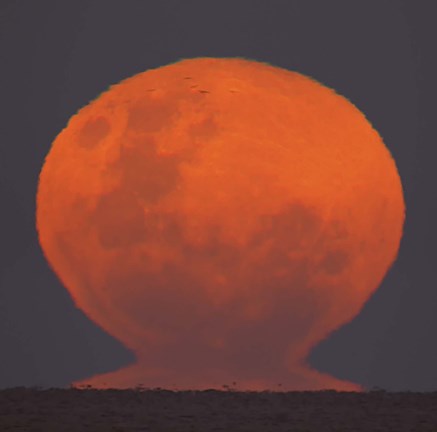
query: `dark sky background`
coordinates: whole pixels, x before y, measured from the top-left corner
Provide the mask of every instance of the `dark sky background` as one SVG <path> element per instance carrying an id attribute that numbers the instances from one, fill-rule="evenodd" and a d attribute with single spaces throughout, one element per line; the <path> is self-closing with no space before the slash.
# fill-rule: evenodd
<path id="1" fill-rule="evenodd" d="M 63 386 L 92 374 L 108 372 L 132 361 L 133 355 L 84 316 L 48 266 L 39 247 L 35 227 L 35 197 L 39 172 L 53 140 L 74 113 L 111 85 L 137 73 L 182 59 L 202 56 L 221 57 L 237 56 L 266 62 L 311 76 L 347 97 L 363 112 L 381 135 L 396 161 L 403 184 L 407 210 L 404 234 L 398 259 L 379 289 L 356 318 L 314 349 L 309 361 L 317 369 L 368 387 L 377 386 L 390 390 L 437 391 L 437 285 L 436 266 L 437 174 L 434 129 L 437 116 L 436 109 L 435 58 L 437 34 L 434 24 L 437 9 L 434 1 L 353 1 L 347 0 L 265 1 L 144 1 L 134 0 L 46 1 L 0 1 L 0 388 L 19 386 Z"/>

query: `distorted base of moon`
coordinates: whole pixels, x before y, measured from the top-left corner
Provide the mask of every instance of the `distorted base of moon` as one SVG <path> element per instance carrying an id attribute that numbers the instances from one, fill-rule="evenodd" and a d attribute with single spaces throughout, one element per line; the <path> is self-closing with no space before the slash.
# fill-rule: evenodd
<path id="1" fill-rule="evenodd" d="M 74 384 L 121 388 L 138 386 L 187 389 L 216 388 L 235 381 L 241 390 L 281 389 L 286 390 L 358 390 L 360 386 L 312 370 L 305 361 L 311 349 L 333 331 L 356 316 L 372 293 L 376 290 L 398 253 L 404 218 L 403 190 L 393 157 L 363 114 L 348 100 L 308 77 L 263 63 L 241 59 L 202 58 L 185 60 L 139 74 L 109 89 L 77 113 L 57 137 L 47 157 L 40 176 L 37 199 L 37 226 L 41 246 L 52 268 L 69 291 L 75 303 L 90 318 L 136 354 L 136 364 Z"/>
<path id="2" fill-rule="evenodd" d="M 142 387 L 151 388 L 162 388 L 172 390 L 195 390 L 222 389 L 228 386 L 237 390 L 250 391 L 263 391 L 267 390 L 282 391 L 286 390 L 297 391 L 316 391 L 326 389 L 334 389 L 338 391 L 362 391 L 364 387 L 355 383 L 335 378 L 328 374 L 321 373 L 306 366 L 294 366 L 287 376 L 279 377 L 280 381 L 259 378 L 245 379 L 235 374 L 227 374 L 220 370 L 214 371 L 215 373 L 208 372 L 205 376 L 183 376 L 168 370 L 158 368 L 154 369 L 135 364 L 114 372 L 112 372 L 72 383 L 75 388 L 91 387 L 100 389 L 113 388 L 118 388 L 122 389 Z"/>

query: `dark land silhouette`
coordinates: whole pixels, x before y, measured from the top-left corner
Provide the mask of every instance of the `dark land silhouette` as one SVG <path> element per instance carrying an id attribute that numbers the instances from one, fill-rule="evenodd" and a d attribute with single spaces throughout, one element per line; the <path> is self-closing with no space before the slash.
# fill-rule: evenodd
<path id="1" fill-rule="evenodd" d="M 419 432 L 437 432 L 437 392 L 422 393 L 412 392 L 389 392 L 379 389 L 363 392 L 339 392 L 330 390 L 314 392 L 239 392 L 224 384 L 224 390 L 174 391 L 157 388 L 151 389 L 138 387 L 134 389 L 120 390 L 115 389 L 99 390 L 91 388 L 12 388 L 0 390 L 0 430 L 20 432 L 90 431 L 105 432 L 110 431 L 125 432 L 129 431 L 178 432 L 193 431 L 206 432 L 210 431 L 285 432 L 355 432 L 368 431 Z"/>

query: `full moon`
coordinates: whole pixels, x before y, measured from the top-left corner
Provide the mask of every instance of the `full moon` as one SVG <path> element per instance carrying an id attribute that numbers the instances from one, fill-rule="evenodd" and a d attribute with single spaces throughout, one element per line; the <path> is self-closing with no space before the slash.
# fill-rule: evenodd
<path id="1" fill-rule="evenodd" d="M 93 321 L 135 353 L 136 362 L 122 369 L 72 383 L 100 388 L 157 387 L 172 389 L 220 388 L 232 382 L 240 390 L 360 390 L 360 386 L 314 370 L 306 363 L 310 350 L 333 331 L 354 318 L 379 285 L 396 258 L 402 235 L 405 210 L 401 181 L 393 157 L 363 113 L 348 100 L 310 77 L 265 63 L 241 58 L 192 58 L 140 73 L 114 85 L 77 112 L 55 139 L 42 167 L 37 194 L 36 224 L 41 247 L 51 267 L 70 294 L 75 304 Z"/>

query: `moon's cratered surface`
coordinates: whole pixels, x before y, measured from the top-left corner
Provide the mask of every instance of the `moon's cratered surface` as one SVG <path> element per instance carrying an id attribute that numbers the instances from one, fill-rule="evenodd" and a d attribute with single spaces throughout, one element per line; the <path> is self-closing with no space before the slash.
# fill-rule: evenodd
<path id="1" fill-rule="evenodd" d="M 186 389 L 218 388 L 233 381 L 241 390 L 283 389 L 296 390 L 338 389 L 355 391 L 359 386 L 315 371 L 304 362 L 311 349 L 331 332 L 357 315 L 395 260 L 401 239 L 404 219 L 404 203 L 401 182 L 394 161 L 378 133 L 352 103 L 329 88 L 305 76 L 264 63 L 238 58 L 193 58 L 146 71 L 114 85 L 76 113 L 55 140 L 42 168 L 37 195 L 37 229 L 44 254 L 79 309 L 136 354 L 135 365 L 82 381 L 93 386 L 121 388 L 139 386 Z"/>

